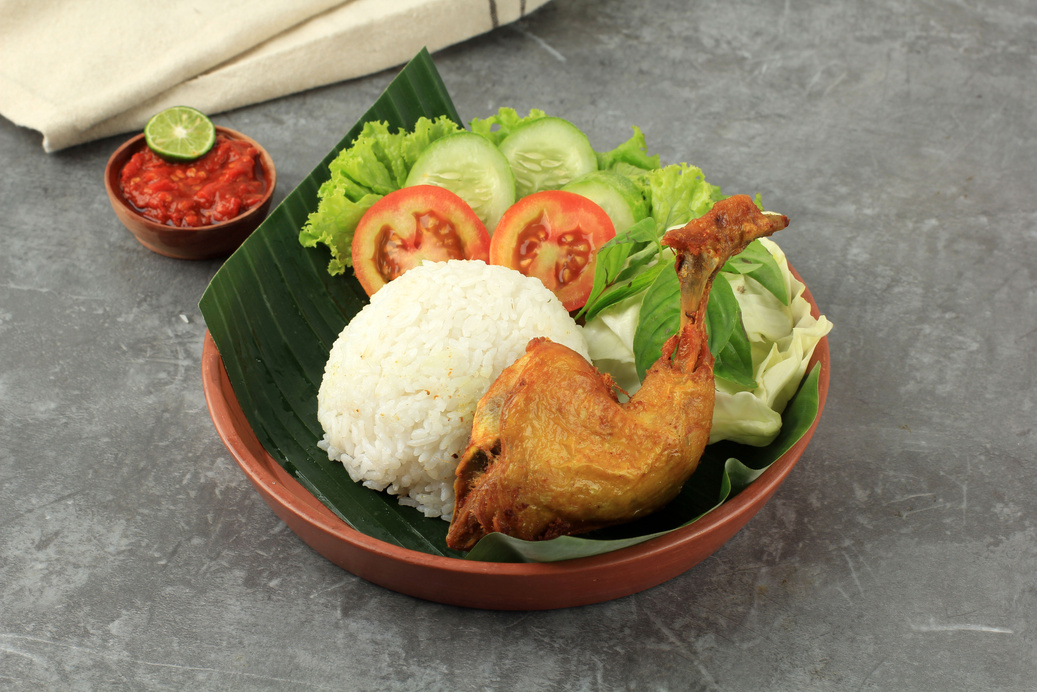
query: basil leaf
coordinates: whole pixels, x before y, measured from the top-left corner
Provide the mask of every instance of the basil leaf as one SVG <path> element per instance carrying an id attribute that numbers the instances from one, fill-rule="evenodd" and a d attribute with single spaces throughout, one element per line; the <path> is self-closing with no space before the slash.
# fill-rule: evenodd
<path id="1" fill-rule="evenodd" d="M 750 343 L 742 321 L 741 309 L 726 275 L 722 272 L 715 277 L 710 294 L 706 314 L 706 326 L 709 339 L 709 347 L 715 358 L 714 375 L 748 389 L 756 389 Z"/>
<path id="2" fill-rule="evenodd" d="M 669 337 L 676 333 L 680 325 L 680 286 L 676 272 L 666 271 L 660 273 L 646 291 L 641 306 L 638 325 L 634 336 L 633 345 L 636 371 L 639 379 L 643 381 L 647 371 L 661 355 L 662 346 Z"/>
<path id="3" fill-rule="evenodd" d="M 732 332 L 728 341 L 722 351 L 715 356 L 714 371 L 715 378 L 726 380 L 746 390 L 753 390 L 758 386 L 754 376 L 754 371 L 750 343 L 740 319 L 737 326 Z"/>
<path id="4" fill-rule="evenodd" d="M 714 354 L 719 354 L 726 348 L 733 332 L 741 325 L 741 310 L 728 279 L 720 272 L 714 279 L 707 306 L 706 317 L 706 326 L 710 351 Z"/>
<path id="5" fill-rule="evenodd" d="M 722 272 L 737 273 L 752 277 L 762 285 L 785 305 L 789 305 L 790 298 L 783 273 L 777 262 L 763 244 L 758 239 L 751 242 L 742 252 L 728 260 L 722 268 Z"/>
<path id="6" fill-rule="evenodd" d="M 642 278 L 639 274 L 658 257 L 662 249 L 654 222 L 650 219 L 643 219 L 618 234 L 598 250 L 593 285 L 587 302 L 577 314 L 577 318 L 591 319 L 603 309 L 647 287 L 654 278 L 655 274 Z"/>

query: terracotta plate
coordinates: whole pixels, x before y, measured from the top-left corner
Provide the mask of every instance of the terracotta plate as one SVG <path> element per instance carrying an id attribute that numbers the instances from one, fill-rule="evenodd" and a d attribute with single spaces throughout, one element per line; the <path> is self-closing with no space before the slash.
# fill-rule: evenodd
<path id="1" fill-rule="evenodd" d="M 818 415 L 806 435 L 747 488 L 697 522 L 641 544 L 601 555 L 552 563 L 491 563 L 436 556 L 402 548 L 360 533 L 343 522 L 294 479 L 265 451 L 250 427 L 236 399 L 214 341 L 206 333 L 202 364 L 203 385 L 211 417 L 223 442 L 270 507 L 302 540 L 330 561 L 364 579 L 398 592 L 440 603 L 488 609 L 523 610 L 552 609 L 602 602 L 645 590 L 681 574 L 713 553 L 753 517 L 783 482 L 808 446 L 826 401 L 830 373 L 830 357 L 827 337 L 819 341 L 811 362 L 820 362 Z M 817 313 L 817 307 L 807 290 L 805 294 Z"/>

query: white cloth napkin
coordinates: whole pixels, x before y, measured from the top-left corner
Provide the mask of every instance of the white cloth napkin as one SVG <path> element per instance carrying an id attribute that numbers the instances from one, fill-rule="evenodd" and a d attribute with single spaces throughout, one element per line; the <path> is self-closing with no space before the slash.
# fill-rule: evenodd
<path id="1" fill-rule="evenodd" d="M 189 105 L 211 114 L 383 70 L 406 62 L 424 46 L 433 52 L 514 21 L 545 4 L 549 0 L 347 0 L 223 0 L 203 3 L 192 0 L 64 0 L 44 3 L 33 0 L 0 0 L 0 114 L 15 123 L 42 132 L 44 149 L 50 152 L 102 137 L 141 129 L 151 114 L 173 105 Z"/>

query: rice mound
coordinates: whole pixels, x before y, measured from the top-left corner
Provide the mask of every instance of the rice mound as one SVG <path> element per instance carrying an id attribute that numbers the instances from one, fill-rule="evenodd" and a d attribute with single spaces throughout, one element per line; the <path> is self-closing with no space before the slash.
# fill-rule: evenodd
<path id="1" fill-rule="evenodd" d="M 326 434 L 320 444 L 332 460 L 341 461 L 352 479 L 367 487 L 399 496 L 399 503 L 419 508 L 426 516 L 450 519 L 454 505 L 453 474 L 469 437 L 477 402 L 504 368 L 521 356 L 531 338 L 544 335 L 588 357 L 583 333 L 554 294 L 535 278 L 527 277 L 514 270 L 477 261 L 454 260 L 417 266 L 381 288 L 340 333 L 329 355 L 318 396 L 318 418 Z"/>

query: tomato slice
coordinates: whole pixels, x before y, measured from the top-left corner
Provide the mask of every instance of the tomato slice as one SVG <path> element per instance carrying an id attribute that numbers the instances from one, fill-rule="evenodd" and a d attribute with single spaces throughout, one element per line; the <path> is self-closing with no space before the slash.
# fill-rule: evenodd
<path id="1" fill-rule="evenodd" d="M 368 295 L 372 295 L 384 285 L 426 260 L 437 261 L 460 259 L 488 261 L 489 233 L 475 212 L 461 197 L 441 187 L 429 185 L 418 185 L 404 188 L 388 194 L 371 206 L 358 223 L 352 243 L 352 256 L 354 273 Z"/>
<path id="2" fill-rule="evenodd" d="M 570 313 L 584 305 L 592 289 L 597 250 L 615 236 L 614 226 L 606 212 L 591 200 L 575 193 L 549 189 L 523 197 L 505 212 L 492 235 L 489 252 L 490 263 L 510 267 L 526 275 L 538 277 L 561 301 Z"/>

